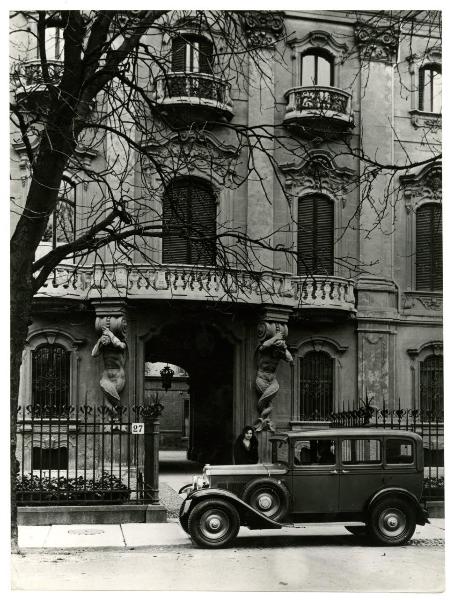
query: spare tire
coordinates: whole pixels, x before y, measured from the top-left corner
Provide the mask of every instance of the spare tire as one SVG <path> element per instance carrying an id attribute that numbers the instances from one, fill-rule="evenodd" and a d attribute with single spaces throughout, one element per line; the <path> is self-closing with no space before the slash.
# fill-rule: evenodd
<path id="1" fill-rule="evenodd" d="M 290 498 L 289 493 L 286 487 L 278 482 L 270 478 L 264 478 L 251 481 L 245 488 L 242 495 L 242 499 L 248 504 L 256 510 L 272 520 L 279 521 L 283 520 L 286 516 L 288 512 L 290 503 Z"/>

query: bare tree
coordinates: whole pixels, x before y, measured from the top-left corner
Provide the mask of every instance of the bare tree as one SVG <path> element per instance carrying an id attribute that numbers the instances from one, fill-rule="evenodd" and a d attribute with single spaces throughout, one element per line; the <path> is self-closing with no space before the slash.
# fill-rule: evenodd
<path id="1" fill-rule="evenodd" d="M 335 128 L 285 128 L 269 117 L 276 104 L 270 74 L 269 56 L 282 63 L 293 32 L 286 30 L 280 16 L 265 12 L 157 11 L 40 11 L 11 13 L 11 129 L 14 147 L 29 170 L 24 201 L 14 198 L 15 226 L 11 241 L 11 464 L 13 546 L 18 547 L 14 489 L 16 473 L 15 438 L 20 363 L 31 317 L 33 297 L 64 260 L 72 260 L 72 278 L 84 264 L 129 262 L 131 258 L 154 264 L 157 244 L 172 236 L 186 239 L 201 264 L 214 264 L 228 291 L 235 273 L 249 273 L 264 294 L 268 294 L 265 272 L 273 268 L 274 256 L 282 255 L 282 264 L 291 265 L 298 254 L 293 242 L 294 219 L 259 236 L 221 216 L 216 232 L 188 222 L 171 193 L 178 174 L 196 172 L 216 177 L 217 185 L 235 190 L 253 180 L 262 189 L 264 202 L 272 203 L 272 189 L 264 177 L 264 165 L 270 168 L 290 204 L 293 190 L 285 182 L 292 177 L 292 165 L 304 160 L 314 180 L 325 178 L 334 165 L 315 149 L 319 138 L 338 160 L 354 158 L 361 165 L 357 173 L 341 173 L 333 192 L 341 196 L 361 187 L 361 201 L 349 224 L 354 227 L 363 202 L 373 205 L 376 217 L 369 229 L 378 227 L 396 195 L 398 177 L 415 167 L 440 161 L 439 144 L 426 132 L 427 158 L 420 161 L 407 152 L 405 160 L 391 164 L 382 161 L 380 154 L 362 146 L 357 137 L 332 135 Z M 229 87 L 263 95 L 263 109 L 256 123 L 230 122 L 228 111 L 196 120 L 190 111 L 177 114 L 164 110 L 158 98 L 163 90 L 178 92 L 178 80 L 169 78 L 172 44 L 162 44 L 161 39 L 193 39 L 183 32 L 202 32 L 213 41 L 213 56 L 208 59 L 210 73 L 222 72 L 229 85 L 222 87 L 207 82 L 206 95 L 229 107 Z M 439 12 L 396 11 L 357 17 L 377 38 L 390 30 L 411 48 L 413 39 L 421 30 L 429 41 L 428 53 L 440 37 Z M 74 175 L 92 197 L 77 219 L 77 230 L 67 225 L 73 217 L 65 193 L 65 178 Z M 357 48 L 344 58 L 359 64 L 354 76 L 367 77 L 370 59 Z M 336 259 L 351 275 L 362 272 L 372 266 L 347 255 Z M 378 177 L 387 177 L 388 193 L 377 202 L 373 187 Z M 51 239 L 57 229 L 62 235 L 44 255 L 38 251 L 42 239 Z M 169 190 L 167 217 L 163 219 L 162 191 Z M 56 37 L 49 57 L 48 31 Z M 222 126 L 222 142 L 215 136 Z M 55 44 L 61 54 L 55 61 Z M 30 63 L 30 52 L 38 59 Z M 243 280 L 235 279 L 235 290 Z"/>

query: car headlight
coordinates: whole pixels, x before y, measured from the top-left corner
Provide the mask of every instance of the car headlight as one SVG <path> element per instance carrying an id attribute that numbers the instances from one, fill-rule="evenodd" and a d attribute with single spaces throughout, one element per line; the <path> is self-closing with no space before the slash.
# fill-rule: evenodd
<path id="1" fill-rule="evenodd" d="M 197 490 L 209 487 L 209 479 L 205 472 L 201 475 L 198 475 L 193 477 L 193 490 Z"/>

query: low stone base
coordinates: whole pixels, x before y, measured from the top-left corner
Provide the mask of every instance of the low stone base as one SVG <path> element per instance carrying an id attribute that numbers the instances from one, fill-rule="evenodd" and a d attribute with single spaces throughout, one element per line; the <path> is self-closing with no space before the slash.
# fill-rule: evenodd
<path id="1" fill-rule="evenodd" d="M 439 500 L 441 501 L 427 501 L 427 509 L 429 513 L 429 518 L 444 518 L 445 516 L 445 511 L 444 504 L 445 504 L 443 500 Z"/>
<path id="2" fill-rule="evenodd" d="M 84 524 L 112 524 L 135 523 L 167 523 L 167 510 L 162 504 L 157 505 L 107 505 L 85 506 L 56 506 L 18 507 L 18 525 L 61 525 Z"/>

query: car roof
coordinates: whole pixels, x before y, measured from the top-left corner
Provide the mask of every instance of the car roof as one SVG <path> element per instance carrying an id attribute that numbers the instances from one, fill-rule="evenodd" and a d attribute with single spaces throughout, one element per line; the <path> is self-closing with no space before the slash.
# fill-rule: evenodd
<path id="1" fill-rule="evenodd" d="M 322 429 L 296 430 L 284 432 L 279 432 L 273 435 L 270 439 L 286 440 L 304 438 L 318 438 L 349 437 L 381 437 L 385 436 L 390 437 L 405 437 L 415 439 L 420 439 L 419 435 L 413 432 L 401 429 L 389 429 L 381 427 L 366 427 L 360 428 L 338 428 Z"/>

